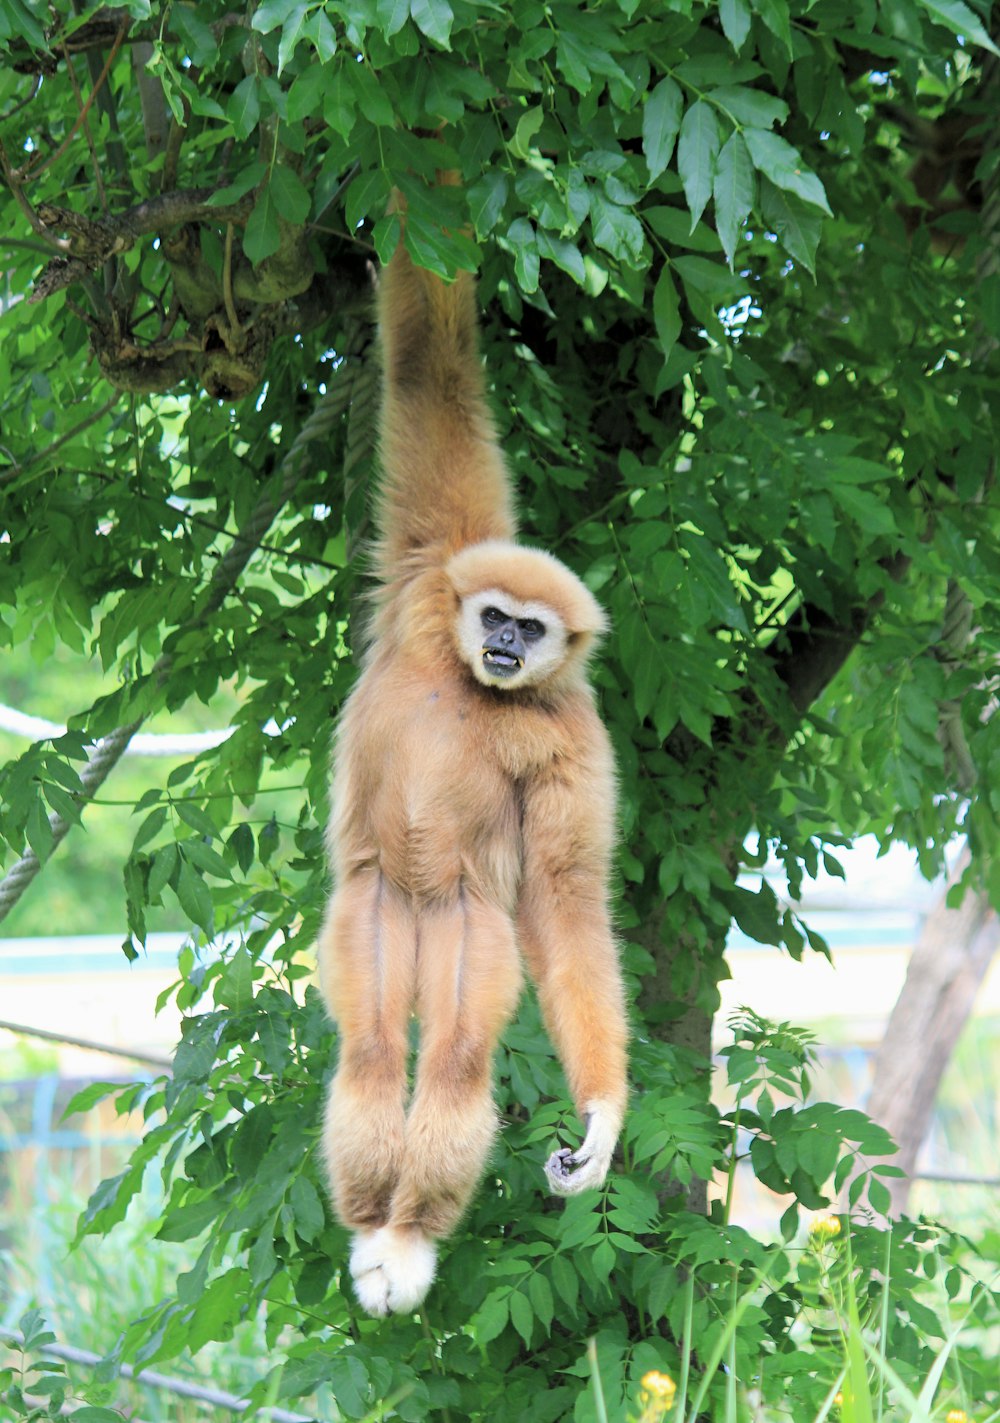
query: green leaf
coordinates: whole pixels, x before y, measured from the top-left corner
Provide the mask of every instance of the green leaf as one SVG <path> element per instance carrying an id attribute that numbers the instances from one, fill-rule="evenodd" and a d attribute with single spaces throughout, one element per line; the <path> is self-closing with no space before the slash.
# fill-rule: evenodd
<path id="1" fill-rule="evenodd" d="M 633 212 L 610 200 L 596 187 L 591 194 L 590 220 L 595 243 L 627 265 L 638 266 L 643 254 L 644 238 L 641 224 Z"/>
<path id="2" fill-rule="evenodd" d="M 333 130 L 346 142 L 352 133 L 356 119 L 357 103 L 356 93 L 352 80 L 351 69 L 360 71 L 361 66 L 356 65 L 349 67 L 343 63 L 328 80 L 323 107 L 324 118 Z"/>
<path id="3" fill-rule="evenodd" d="M 191 922 L 199 927 L 210 937 L 214 930 L 214 910 L 211 894 L 201 876 L 196 873 L 190 864 L 182 855 L 179 871 L 176 892 L 180 905 Z"/>
<path id="4" fill-rule="evenodd" d="M 414 21 L 423 34 L 446 50 L 451 50 L 450 38 L 452 26 L 454 22 L 454 13 L 448 0 L 410 0 L 410 12 Z"/>
<path id="5" fill-rule="evenodd" d="M 754 126 L 766 130 L 772 128 L 775 123 L 783 123 L 789 115 L 789 107 L 787 103 L 762 90 L 746 86 L 729 85 L 713 89 L 708 96 L 711 101 L 725 111 L 737 124 Z"/>
<path id="6" fill-rule="evenodd" d="M 502 1287 L 489 1294 L 471 1321 L 473 1335 L 480 1345 L 485 1345 L 501 1334 L 506 1326 L 509 1315 L 510 1287 Z"/>
<path id="7" fill-rule="evenodd" d="M 213 1195 L 173 1209 L 167 1209 L 154 1238 L 175 1243 L 191 1239 L 199 1235 L 218 1218 L 218 1203 Z"/>
<path id="8" fill-rule="evenodd" d="M 692 231 L 711 197 L 721 142 L 721 134 L 715 111 L 705 100 L 699 100 L 686 111 L 681 124 L 677 154 L 678 167 L 691 216 L 690 227 Z"/>
<path id="9" fill-rule="evenodd" d="M 386 38 L 390 38 L 399 32 L 409 17 L 410 9 L 409 0 L 376 0 L 376 16 L 380 27 Z"/>
<path id="10" fill-rule="evenodd" d="M 278 215 L 286 221 L 296 226 L 304 225 L 309 215 L 311 203 L 311 195 L 296 172 L 289 167 L 277 162 L 271 172 L 268 186 Z"/>
<path id="11" fill-rule="evenodd" d="M 283 24 L 281 37 L 279 42 L 277 71 L 279 76 L 283 73 L 292 57 L 299 42 L 304 36 L 304 31 L 310 11 L 306 0 L 301 0 L 296 4 Z"/>
<path id="12" fill-rule="evenodd" d="M 743 133 L 754 165 L 778 187 L 793 194 L 807 204 L 832 216 L 822 184 L 817 176 L 806 168 L 800 154 L 792 145 L 778 135 L 759 128 L 747 127 Z"/>
<path id="13" fill-rule="evenodd" d="M 531 293 L 538 289 L 540 259 L 533 226 L 527 219 L 519 218 L 512 223 L 507 234 L 507 240 L 514 252 L 516 274 L 519 285 L 524 292 Z"/>
<path id="14" fill-rule="evenodd" d="M 725 35 L 734 49 L 738 52 L 742 49 L 750 30 L 752 18 L 750 7 L 746 0 L 719 0 L 719 18 Z"/>
<path id="15" fill-rule="evenodd" d="M 470 212 L 477 237 L 482 239 L 492 232 L 505 208 L 508 197 L 509 187 L 506 175 L 500 171 L 495 169 L 486 173 L 468 189 L 468 199 Z"/>
<path id="16" fill-rule="evenodd" d="M 679 85 L 672 78 L 668 77 L 662 80 L 648 96 L 643 108 L 642 133 L 643 149 L 651 181 L 655 180 L 669 164 L 680 127 L 683 107 L 683 95 Z"/>
<path id="17" fill-rule="evenodd" d="M 178 850 L 175 842 L 170 842 L 157 851 L 153 857 L 147 883 L 147 892 L 150 903 L 155 903 L 176 869 L 178 861 Z"/>
<path id="18" fill-rule="evenodd" d="M 227 843 L 227 847 L 233 851 L 241 871 L 246 874 L 252 865 L 254 857 L 254 840 L 252 831 L 247 823 L 241 822 L 233 831 Z"/>
<path id="19" fill-rule="evenodd" d="M 267 165 L 261 160 L 250 165 L 231 183 L 215 192 L 209 197 L 208 202 L 214 206 L 227 206 L 235 203 L 258 185 L 267 172 Z"/>
<path id="20" fill-rule="evenodd" d="M 821 234 L 822 223 L 815 210 L 807 207 L 792 195 L 787 195 L 771 183 L 766 177 L 761 177 L 761 211 L 764 221 L 777 234 L 788 253 L 811 273 L 815 275 L 815 257 Z"/>
<path id="21" fill-rule="evenodd" d="M 996 46 L 982 23 L 970 7 L 961 0 L 918 0 L 921 5 L 933 19 L 941 23 L 954 33 L 969 39 L 975 44 L 987 49 L 996 55 L 1000 55 L 1000 50 Z"/>
<path id="22" fill-rule="evenodd" d="M 258 195 L 246 227 L 243 240 L 244 252 L 252 264 L 256 265 L 270 257 L 280 248 L 281 242 L 279 216 L 269 185 Z"/>
<path id="23" fill-rule="evenodd" d="M 511 1320 L 526 1346 L 530 1346 L 534 1322 L 534 1315 L 529 1301 L 525 1295 L 519 1291 L 514 1291 L 510 1297 L 509 1303 Z"/>
<path id="24" fill-rule="evenodd" d="M 312 1182 L 304 1175 L 300 1174 L 295 1178 L 289 1193 L 289 1199 L 294 1213 L 296 1233 L 304 1240 L 310 1243 L 319 1236 L 325 1224 L 325 1213 L 322 1201 Z"/>
<path id="25" fill-rule="evenodd" d="M 251 1006 L 254 997 L 253 960 L 245 945 L 241 944 L 231 958 L 220 980 L 216 993 L 216 1000 L 220 1005 L 228 1008 L 235 1013 L 243 1012 Z"/>
<path id="26" fill-rule="evenodd" d="M 755 194 L 754 170 L 743 137 L 737 131 L 727 140 L 719 154 L 718 165 L 713 185 L 717 231 L 728 261 L 732 268 L 740 232 L 752 208 Z"/>
<path id="27" fill-rule="evenodd" d="M 396 120 L 396 115 L 391 101 L 376 75 L 367 63 L 357 63 L 350 66 L 351 78 L 358 106 L 365 117 L 377 127 L 394 128 Z"/>
<path id="28" fill-rule="evenodd" d="M 233 127 L 235 137 L 241 141 L 247 139 L 257 126 L 260 118 L 260 85 L 255 75 L 247 75 L 237 86 L 230 98 L 227 108 L 227 116 Z"/>
<path id="29" fill-rule="evenodd" d="M 300 6 L 300 0 L 265 0 L 254 13 L 251 25 L 252 29 L 262 34 L 267 34 L 283 25 L 286 21 Z"/>
<path id="30" fill-rule="evenodd" d="M 795 57 L 791 34 L 791 24 L 789 8 L 786 0 L 753 0 L 754 8 L 770 31 L 779 39 L 787 51 L 790 58 Z"/>
<path id="31" fill-rule="evenodd" d="M 509 141 L 508 146 L 515 156 L 525 161 L 530 157 L 532 140 L 540 129 L 544 120 L 544 111 L 540 105 L 528 109 L 522 115 L 518 121 L 513 138 Z"/>
<path id="32" fill-rule="evenodd" d="M 36 795 L 30 808 L 25 827 L 25 831 L 29 844 L 40 864 L 44 865 L 53 850 L 55 839 L 41 796 Z"/>
<path id="33" fill-rule="evenodd" d="M 586 281 L 586 266 L 582 255 L 574 243 L 556 237 L 544 229 L 539 229 L 536 234 L 538 250 L 541 257 L 553 262 L 572 277 L 581 287 Z"/>
<path id="34" fill-rule="evenodd" d="M 664 265 L 657 280 L 653 297 L 653 314 L 657 333 L 664 359 L 668 357 L 681 332 L 681 320 L 679 308 L 679 296 L 668 266 Z"/>

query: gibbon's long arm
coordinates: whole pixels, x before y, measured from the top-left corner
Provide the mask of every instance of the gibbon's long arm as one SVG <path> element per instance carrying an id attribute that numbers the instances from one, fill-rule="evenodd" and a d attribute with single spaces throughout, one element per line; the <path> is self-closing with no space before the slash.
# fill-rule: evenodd
<path id="1" fill-rule="evenodd" d="M 414 266 L 402 243 L 378 281 L 378 305 L 383 365 L 381 436 L 382 477 L 377 507 L 381 537 L 375 553 L 377 571 L 384 584 L 406 578 L 444 562 L 461 547 L 491 539 L 511 539 L 517 535 L 508 478 L 489 411 L 478 345 L 474 279 L 461 271 L 450 285 Z"/>
<path id="2" fill-rule="evenodd" d="M 527 966 L 536 986 L 546 1027 L 562 1063 L 577 1111 L 585 1124 L 585 1140 L 577 1151 L 558 1151 L 545 1166 L 549 1184 L 558 1194 L 571 1194 L 603 1183 L 621 1127 L 627 1098 L 626 1063 L 627 1030 L 623 987 L 607 902 L 610 807 L 601 801 L 613 792 L 611 770 L 580 764 L 563 772 L 553 772 L 529 791 L 524 814 L 524 871 L 518 927 Z"/>

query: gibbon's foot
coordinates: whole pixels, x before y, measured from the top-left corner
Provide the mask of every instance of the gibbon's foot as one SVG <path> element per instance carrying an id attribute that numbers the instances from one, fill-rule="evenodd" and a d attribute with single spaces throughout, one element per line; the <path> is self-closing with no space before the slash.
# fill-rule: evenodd
<path id="1" fill-rule="evenodd" d="M 601 1186 L 607 1174 L 619 1131 L 619 1115 L 604 1103 L 594 1102 L 589 1104 L 584 1114 L 587 1129 L 584 1141 L 577 1151 L 567 1148 L 560 1149 L 551 1155 L 544 1167 L 550 1190 L 559 1195 L 573 1195 L 587 1189 Z"/>
<path id="2" fill-rule="evenodd" d="M 364 1309 L 373 1316 L 384 1317 L 389 1311 L 410 1313 L 422 1303 L 434 1278 L 436 1259 L 436 1245 L 417 1228 L 385 1226 L 372 1231 L 362 1231 L 355 1236 L 350 1255 L 350 1270 L 358 1299 Z"/>

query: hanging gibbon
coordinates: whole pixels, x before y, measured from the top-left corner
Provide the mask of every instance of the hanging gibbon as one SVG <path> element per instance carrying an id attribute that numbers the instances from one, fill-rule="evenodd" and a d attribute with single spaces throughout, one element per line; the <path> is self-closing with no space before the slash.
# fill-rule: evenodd
<path id="1" fill-rule="evenodd" d="M 334 885 L 319 944 L 321 983 L 328 1008 L 339 1027 L 339 1061 L 327 1100 L 323 1150 L 336 1214 L 354 1232 L 349 1264 L 359 1302 L 374 1316 L 417 1308 L 435 1277 L 436 1243 L 455 1229 L 482 1174 L 498 1123 L 491 1092 L 492 1052 L 519 999 L 523 956 L 586 1131 L 580 1149 L 556 1151 L 544 1168 L 552 1191 L 571 1194 L 603 1183 L 621 1126 L 626 1097 L 626 1027 L 619 965 L 609 917 L 608 878 L 615 824 L 615 778 L 610 744 L 585 676 L 587 659 L 605 623 L 601 609 L 581 581 L 552 555 L 517 544 L 510 481 L 491 421 L 478 349 L 474 282 L 463 272 L 449 285 L 412 264 L 402 243 L 377 283 L 383 367 L 375 615 L 363 672 L 343 712 L 335 744 L 328 845 Z M 419 1019 L 419 1046 L 411 1088 L 408 1075 L 409 1021 Z"/>

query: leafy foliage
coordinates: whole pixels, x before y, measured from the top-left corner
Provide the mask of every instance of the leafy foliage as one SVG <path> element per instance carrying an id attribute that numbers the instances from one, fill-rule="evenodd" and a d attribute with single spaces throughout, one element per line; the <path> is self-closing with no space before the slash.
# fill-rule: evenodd
<path id="1" fill-rule="evenodd" d="M 388 1398 L 397 1416 L 546 1420 L 595 1417 L 587 1337 L 616 1417 L 648 1368 L 682 1366 L 677 1340 L 696 1338 L 702 1362 L 730 1350 L 730 1374 L 815 1417 L 841 1364 L 817 1324 L 807 1359 L 797 1351 L 811 1258 L 759 1243 L 726 1218 L 688 1213 L 669 1189 L 731 1173 L 739 1155 L 791 1202 L 784 1233 L 840 1185 L 878 1211 L 884 1134 L 854 1112 L 799 1100 L 808 1052 L 794 1034 L 745 1020 L 727 1059 L 738 1105 L 726 1116 L 708 1103 L 706 1056 L 728 923 L 797 956 L 818 940 L 772 893 L 735 883 L 740 864 L 778 854 L 794 891 L 841 839 L 864 830 L 915 844 L 932 872 L 956 827 L 969 833 L 975 874 L 996 890 L 995 717 L 1000 561 L 993 483 L 1000 279 L 986 193 L 996 192 L 988 6 L 948 0 L 764 0 L 481 3 L 477 0 L 267 0 L 245 16 L 210 3 L 82 11 L 0 0 L 3 296 L 0 300 L 0 643 L 46 659 L 58 647 L 99 663 L 105 688 L 56 741 L 38 742 L 0 771 L 4 865 L 58 855 L 59 824 L 85 823 L 94 742 L 197 701 L 236 697 L 229 740 L 179 766 L 138 801 L 124 878 L 129 954 L 141 950 L 151 909 L 165 906 L 192 928 L 175 993 L 187 1019 L 171 1079 L 126 1093 L 150 1124 L 134 1160 L 91 1201 L 82 1229 L 110 1229 L 156 1168 L 168 1190 L 161 1237 L 204 1242 L 198 1264 L 124 1336 L 115 1357 L 145 1364 L 226 1335 L 262 1307 L 276 1356 L 253 1401 L 332 1395 L 343 1417 L 363 1417 Z M 539 1197 L 537 1165 L 563 1123 L 563 1088 L 530 1003 L 507 1038 L 498 1071 L 504 1146 L 423 1321 L 361 1321 L 339 1279 L 345 1244 L 327 1214 L 314 1161 L 318 1106 L 334 1043 L 306 967 L 324 896 L 322 833 L 328 736 L 351 683 L 373 409 L 366 263 L 392 252 L 400 232 L 385 203 L 393 185 L 407 194 L 409 250 L 431 271 L 479 267 L 488 363 L 528 534 L 571 561 L 610 609 L 615 633 L 595 677 L 619 756 L 623 794 L 622 928 L 636 1004 L 634 1091 L 623 1170 L 601 1196 L 560 1207 Z M 851 1235 L 858 1319 L 890 1318 L 894 1366 L 915 1381 L 933 1365 L 915 1281 L 932 1269 L 929 1226 L 897 1231 L 884 1293 L 885 1236 L 867 1224 Z M 705 1370 L 706 1409 L 729 1408 L 724 1377 Z M 436 188 L 439 168 L 458 168 L 463 187 Z M 725 1332 L 735 1290 L 740 1327 Z"/>

